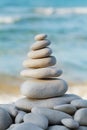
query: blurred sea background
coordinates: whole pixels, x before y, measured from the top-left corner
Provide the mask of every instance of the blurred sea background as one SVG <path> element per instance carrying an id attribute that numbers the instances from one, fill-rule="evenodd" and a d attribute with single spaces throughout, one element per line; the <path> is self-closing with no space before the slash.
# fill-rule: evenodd
<path id="1" fill-rule="evenodd" d="M 22 83 L 24 79 L 20 77 L 20 72 L 23 68 L 22 67 L 22 63 L 24 59 L 25 59 L 30 46 L 34 43 L 34 36 L 39 33 L 45 33 L 49 36 L 48 37 L 52 42 L 51 46 L 53 50 L 53 55 L 55 55 L 57 59 L 57 67 L 63 69 L 63 76 L 60 77 L 63 78 L 68 82 L 69 86 L 69 92 L 79 94 L 80 96 L 87 97 L 87 0 L 60 0 L 62 1 L 56 0 L 35 0 L 37 1 L 31 0 L 1 0 L 0 3 L 0 102 L 2 102 L 14 100 L 20 96 L 19 87 L 21 83 Z"/>

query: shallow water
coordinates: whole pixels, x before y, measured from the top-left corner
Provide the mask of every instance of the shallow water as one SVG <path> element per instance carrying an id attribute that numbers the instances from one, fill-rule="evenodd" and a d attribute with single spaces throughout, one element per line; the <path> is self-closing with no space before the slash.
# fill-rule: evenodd
<path id="1" fill-rule="evenodd" d="M 34 35 L 38 34 L 39 33 L 47 33 L 49 37 L 49 38 L 52 42 L 51 46 L 53 50 L 53 55 L 55 55 L 57 59 L 58 62 L 57 67 L 63 69 L 64 73 L 63 76 L 68 82 L 72 82 L 85 83 L 87 80 L 87 1 L 85 0 L 65 0 L 60 0 L 62 1 L 54 0 L 39 0 L 35 1 L 27 0 L 14 0 L 16 1 L 8 0 L 2 0 L 4 1 L 0 1 L 0 74 L 5 74 L 15 76 L 19 76 L 19 73 L 22 68 L 22 62 L 25 58 L 30 46 L 34 41 L 33 39 Z"/>

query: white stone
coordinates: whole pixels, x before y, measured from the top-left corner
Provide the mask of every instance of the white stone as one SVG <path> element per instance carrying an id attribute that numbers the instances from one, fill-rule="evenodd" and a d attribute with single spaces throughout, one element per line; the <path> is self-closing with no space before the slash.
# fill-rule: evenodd
<path id="1" fill-rule="evenodd" d="M 79 124 L 83 126 L 87 126 L 87 108 L 82 108 L 78 110 L 77 110 L 74 116 L 74 121 L 75 119 L 78 123 L 79 121 Z"/>
<path id="2" fill-rule="evenodd" d="M 36 125 L 43 129 L 47 129 L 48 125 L 48 121 L 47 117 L 43 116 L 45 115 L 40 114 L 28 113 L 30 114 L 26 114 L 24 117 L 24 122 L 28 122 Z"/>
<path id="3" fill-rule="evenodd" d="M 32 107 L 32 111 L 31 109 L 32 113 L 38 114 L 42 114 L 46 116 L 48 118 L 49 124 L 54 124 L 52 125 L 56 124 L 60 124 L 62 119 L 65 118 L 73 118 L 71 116 L 63 112 L 50 109 L 47 108 L 35 107 L 33 109 Z"/>
<path id="4" fill-rule="evenodd" d="M 23 62 L 23 66 L 29 68 L 44 68 L 50 66 L 52 66 L 56 64 L 56 58 L 53 56 L 49 56 L 49 57 L 38 59 L 28 59 Z"/>
<path id="5" fill-rule="evenodd" d="M 76 95 L 72 94 L 65 94 L 64 96 L 60 97 L 46 99 L 38 100 L 26 98 L 22 98 L 16 101 L 15 104 L 17 108 L 21 110 L 27 111 L 31 112 L 29 111 L 34 107 L 39 107 L 52 108 L 53 110 L 54 106 L 64 104 L 70 103 L 72 100 L 76 99 L 80 99 L 80 97 Z"/>
<path id="6" fill-rule="evenodd" d="M 38 41 L 38 40 L 42 40 L 48 37 L 47 36 L 46 34 L 39 34 L 37 35 L 36 35 L 34 39 Z"/>
<path id="7" fill-rule="evenodd" d="M 52 43 L 50 41 L 46 39 L 47 40 L 43 40 L 35 42 L 31 47 L 31 50 L 38 50 L 46 47 L 50 45 Z"/>
<path id="8" fill-rule="evenodd" d="M 80 108 L 87 108 L 87 100 L 79 99 L 75 100 L 74 99 L 71 103 L 72 105 L 79 109 Z"/>
<path id="9" fill-rule="evenodd" d="M 66 126 L 59 125 L 55 125 L 48 127 L 48 129 L 46 130 L 71 130 L 65 127 Z"/>
<path id="10" fill-rule="evenodd" d="M 62 74 L 62 70 L 59 70 L 55 67 L 48 67 L 46 68 L 32 69 L 27 68 L 29 69 L 27 69 L 22 71 L 21 74 L 22 76 L 27 77 L 35 78 L 42 79 L 40 78 L 44 79 L 42 78 L 46 79 L 44 78 L 58 77 Z"/>
<path id="11" fill-rule="evenodd" d="M 63 94 L 67 91 L 68 87 L 65 81 L 60 79 L 56 79 L 52 78 L 54 79 L 47 79 L 43 80 L 35 79 L 31 79 L 25 82 L 24 83 L 21 87 L 21 93 L 25 96 L 29 98 L 33 98 L 40 99 L 53 97 L 65 95 Z"/>
<path id="12" fill-rule="evenodd" d="M 5 130 L 12 124 L 12 120 L 8 112 L 5 110 L 1 108 L 0 109 L 0 130 Z"/>
<path id="13" fill-rule="evenodd" d="M 79 128 L 79 123 L 78 122 L 74 120 L 69 118 L 64 118 L 66 119 L 62 119 L 61 121 L 63 125 L 71 129 L 75 129 Z"/>
<path id="14" fill-rule="evenodd" d="M 12 128 L 14 129 L 11 130 L 43 130 L 43 129 L 39 127 L 34 124 L 30 123 L 23 123 L 19 124 Z"/>
<path id="15" fill-rule="evenodd" d="M 77 109 L 76 108 L 76 107 L 70 104 L 64 104 L 60 105 L 54 106 L 54 109 L 57 110 L 62 111 L 71 115 L 74 114 Z"/>
<path id="16" fill-rule="evenodd" d="M 33 51 L 33 50 L 28 53 L 28 57 L 34 59 L 44 58 L 50 56 L 52 53 L 52 49 L 51 49 L 47 47 L 39 50 L 37 50 Z"/>

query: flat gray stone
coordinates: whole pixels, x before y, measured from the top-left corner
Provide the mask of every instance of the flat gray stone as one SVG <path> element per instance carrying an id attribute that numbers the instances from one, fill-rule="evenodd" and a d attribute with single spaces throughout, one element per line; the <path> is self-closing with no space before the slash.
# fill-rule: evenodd
<path id="1" fill-rule="evenodd" d="M 11 104 L 0 104 L 0 107 L 6 110 L 12 117 L 16 117 L 16 116 L 18 112 L 18 111 L 14 104 L 13 103 Z"/>
<path id="2" fill-rule="evenodd" d="M 74 116 L 74 121 L 75 119 L 78 123 L 79 121 L 79 124 L 83 126 L 87 126 L 87 108 L 82 108 L 78 110 L 77 110 Z"/>
<path id="3" fill-rule="evenodd" d="M 53 56 L 49 56 L 49 57 L 38 59 L 28 59 L 23 62 L 23 66 L 27 68 L 35 68 L 33 69 L 38 68 L 43 68 L 55 65 L 56 63 L 56 58 Z"/>
<path id="4" fill-rule="evenodd" d="M 65 94 L 64 96 L 60 97 L 46 99 L 42 99 L 41 101 L 41 99 L 39 100 L 24 98 L 22 98 L 16 101 L 15 104 L 17 108 L 21 110 L 27 111 L 31 112 L 29 111 L 34 107 L 39 107 L 52 108 L 53 110 L 54 106 L 64 104 L 70 103 L 72 100 L 76 99 L 80 99 L 80 97 L 76 95 L 72 94 Z"/>
<path id="5" fill-rule="evenodd" d="M 48 127 L 48 129 L 46 130 L 71 130 L 65 127 L 66 126 L 59 125 L 55 125 Z"/>
<path id="6" fill-rule="evenodd" d="M 31 109 L 32 113 L 39 114 L 43 114 L 44 115 L 48 118 L 49 124 L 54 124 L 52 125 L 56 124 L 60 124 L 62 119 L 65 118 L 72 118 L 70 115 L 63 112 L 50 109 L 47 108 L 35 107 L 33 109 L 32 107 L 32 111 Z"/>
<path id="7" fill-rule="evenodd" d="M 79 128 L 79 123 L 76 121 L 70 118 L 64 118 L 66 119 L 62 119 L 61 122 L 63 125 L 71 129 L 75 129 Z"/>
<path id="8" fill-rule="evenodd" d="M 80 108 L 87 108 L 87 100 L 79 99 L 75 99 L 77 100 L 73 100 L 71 103 L 72 105 L 79 109 Z"/>
<path id="9" fill-rule="evenodd" d="M 37 50 L 42 49 L 50 45 L 52 43 L 50 41 L 46 39 L 47 40 L 43 40 L 35 42 L 31 47 L 31 50 L 35 50 L 33 51 Z"/>
<path id="10" fill-rule="evenodd" d="M 85 126 L 81 126 L 77 129 L 75 130 L 87 130 L 87 127 Z"/>
<path id="11" fill-rule="evenodd" d="M 13 128 L 11 129 L 14 130 L 43 130 L 43 129 L 39 127 L 34 124 L 27 122 L 29 123 L 22 123 L 17 125 Z"/>
<path id="12" fill-rule="evenodd" d="M 26 113 L 26 112 L 23 111 L 19 111 L 16 117 L 15 118 L 15 123 L 22 123 L 23 122 L 23 118 Z"/>
<path id="13" fill-rule="evenodd" d="M 12 124 L 12 120 L 8 112 L 5 110 L 1 108 L 0 109 L 0 130 L 5 130 Z"/>
<path id="14" fill-rule="evenodd" d="M 29 69 L 24 70 L 21 72 L 21 76 L 28 77 L 28 78 L 31 77 L 29 78 L 43 79 L 54 77 L 58 77 L 62 74 L 62 70 L 59 70 L 55 67 L 48 67 L 44 68 L 33 69 L 27 68 Z"/>
<path id="15" fill-rule="evenodd" d="M 23 95 L 29 98 L 40 99 L 55 97 L 64 95 L 68 88 L 68 86 L 64 80 L 51 78 L 51 79 L 40 80 L 38 79 L 31 79 L 23 83 L 23 85 L 21 87 L 21 91 L 22 95 Z"/>
<path id="16" fill-rule="evenodd" d="M 48 121 L 47 117 L 41 114 L 28 113 L 30 114 L 26 114 L 24 117 L 24 122 L 28 122 L 36 125 L 43 129 L 47 129 L 48 125 Z"/>
<path id="17" fill-rule="evenodd" d="M 54 109 L 57 110 L 62 111 L 66 113 L 71 115 L 74 114 L 77 109 L 76 108 L 76 107 L 70 104 L 64 104 L 60 105 L 54 106 Z"/>
<path id="18" fill-rule="evenodd" d="M 34 59 L 44 58 L 50 56 L 52 53 L 52 49 L 48 47 L 38 50 L 33 51 L 33 50 L 28 53 L 28 57 Z"/>
<path id="19" fill-rule="evenodd" d="M 47 36 L 46 34 L 39 34 L 37 35 L 36 35 L 34 39 L 38 41 L 41 40 L 42 40 L 48 37 Z"/>

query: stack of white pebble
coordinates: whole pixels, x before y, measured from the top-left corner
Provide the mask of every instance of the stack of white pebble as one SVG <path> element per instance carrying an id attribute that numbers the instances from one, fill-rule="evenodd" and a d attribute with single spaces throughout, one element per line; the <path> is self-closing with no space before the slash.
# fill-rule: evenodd
<path id="1" fill-rule="evenodd" d="M 22 85 L 20 89 L 22 94 L 24 97 L 20 99 L 14 103 L 10 104 L 0 104 L 0 130 L 51 130 L 87 130 L 87 100 L 85 100 L 78 96 L 73 94 L 65 94 L 66 91 L 67 93 L 68 88 L 67 83 L 63 80 L 58 77 L 62 74 L 62 70 L 58 70 L 55 66 L 56 62 L 56 58 L 52 55 L 52 51 L 50 47 L 49 49 L 49 45 L 52 43 L 47 39 L 47 35 L 43 34 L 40 34 L 35 37 L 36 42 L 32 45 L 30 52 L 28 54 L 28 59 L 23 62 L 23 65 L 26 69 L 21 72 L 21 75 L 27 78 L 27 82 L 26 80 Z"/>

